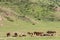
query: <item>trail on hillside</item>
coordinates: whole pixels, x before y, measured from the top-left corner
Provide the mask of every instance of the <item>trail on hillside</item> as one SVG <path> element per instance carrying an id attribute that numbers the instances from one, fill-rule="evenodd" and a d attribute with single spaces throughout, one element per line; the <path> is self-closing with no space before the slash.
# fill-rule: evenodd
<path id="1" fill-rule="evenodd" d="M 6 18 L 7 20 L 12 22 L 17 19 L 20 20 L 18 19 L 25 21 L 31 22 L 33 24 L 39 23 L 37 21 L 33 19 L 28 16 L 23 15 L 25 16 L 24 17 L 22 16 L 18 13 L 17 13 L 9 8 L 5 7 L 1 7 L 0 5 L 0 16 L 2 16 L 4 21 Z"/>

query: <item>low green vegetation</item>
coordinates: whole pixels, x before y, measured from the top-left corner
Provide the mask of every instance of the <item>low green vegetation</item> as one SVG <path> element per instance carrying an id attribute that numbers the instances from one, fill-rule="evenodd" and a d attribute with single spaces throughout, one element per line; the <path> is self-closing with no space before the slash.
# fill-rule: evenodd
<path id="1" fill-rule="evenodd" d="M 30 16 L 31 16 L 36 19 L 38 20 L 42 20 L 53 21 L 59 21 L 60 20 L 58 16 L 58 18 L 55 17 L 59 14 L 55 15 L 55 13 L 58 13 L 57 10 L 60 6 L 60 2 L 59 4 L 60 1 L 58 0 L 44 0 L 46 1 L 42 0 L 36 0 L 38 1 L 34 0 L 35 1 L 31 0 L 1 0 L 0 3 L 0 5 L 11 8 L 13 10 L 21 15 L 27 16 L 25 15 Z"/>

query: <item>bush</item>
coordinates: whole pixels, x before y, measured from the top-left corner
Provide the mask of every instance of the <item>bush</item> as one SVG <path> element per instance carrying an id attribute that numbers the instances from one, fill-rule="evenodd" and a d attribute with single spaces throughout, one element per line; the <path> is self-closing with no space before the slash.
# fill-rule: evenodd
<path id="1" fill-rule="evenodd" d="M 11 19 L 12 18 L 6 17 L 5 17 L 8 21 L 13 22 L 15 21 Z"/>

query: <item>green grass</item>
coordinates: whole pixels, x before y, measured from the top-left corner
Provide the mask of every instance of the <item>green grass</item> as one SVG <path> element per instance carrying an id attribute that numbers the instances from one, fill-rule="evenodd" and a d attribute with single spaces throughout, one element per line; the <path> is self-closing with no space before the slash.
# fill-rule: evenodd
<path id="1" fill-rule="evenodd" d="M 60 22 L 51 22 L 47 21 L 49 22 L 44 21 L 40 21 L 39 24 L 33 25 L 30 23 L 25 21 L 19 20 L 17 20 L 13 22 L 5 21 L 3 21 L 3 25 L 4 24 L 1 28 L 0 26 L 0 35 L 1 33 L 0 37 L 4 38 L 5 39 L 7 37 L 3 37 L 6 36 L 7 31 L 8 32 L 29 32 L 27 31 L 32 32 L 37 31 L 41 31 L 45 32 L 49 30 L 53 30 L 57 31 L 57 36 L 58 34 L 59 33 L 60 35 L 59 31 L 60 33 L 59 29 L 60 31 Z M 6 39 L 9 40 L 60 40 L 60 36 L 50 37 L 30 37 L 26 36 L 28 37 L 18 37 L 14 39 L 15 38 L 8 38 Z"/>
<path id="2" fill-rule="evenodd" d="M 3 25 L 0 30 L 1 31 L 5 31 L 7 29 L 9 31 L 11 30 L 14 31 L 18 30 L 17 31 L 19 30 L 28 31 L 37 31 L 41 30 L 39 31 L 44 30 L 42 31 L 47 30 L 59 30 L 60 28 L 60 22 L 47 22 L 43 21 L 45 22 L 41 21 L 40 20 L 39 24 L 33 25 L 31 23 L 20 20 L 20 21 L 11 22 L 7 21 L 4 21 Z M 2 29 L 4 30 L 1 30 Z"/>

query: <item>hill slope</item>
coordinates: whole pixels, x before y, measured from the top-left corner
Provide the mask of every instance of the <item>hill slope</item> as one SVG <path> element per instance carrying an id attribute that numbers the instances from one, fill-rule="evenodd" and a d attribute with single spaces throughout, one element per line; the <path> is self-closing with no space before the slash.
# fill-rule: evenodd
<path id="1" fill-rule="evenodd" d="M 4 17 L 3 18 L 8 20 L 9 21 L 13 22 L 15 20 L 21 20 L 22 18 L 23 21 L 27 21 L 33 23 L 33 24 L 38 23 L 36 21 L 38 20 L 39 21 L 43 20 L 48 21 L 60 21 L 60 17 L 59 19 L 60 16 L 59 13 L 60 9 L 59 11 L 60 5 L 59 7 L 60 4 L 59 3 L 60 1 L 59 0 L 55 1 L 57 0 L 44 0 L 46 1 L 42 0 L 36 0 L 38 1 L 34 0 L 0 0 L 0 7 L 1 5 L 0 10 L 0 16 Z M 57 13 L 58 13 L 58 14 L 57 15 Z M 59 15 L 59 16 L 58 16 L 58 15 Z"/>

